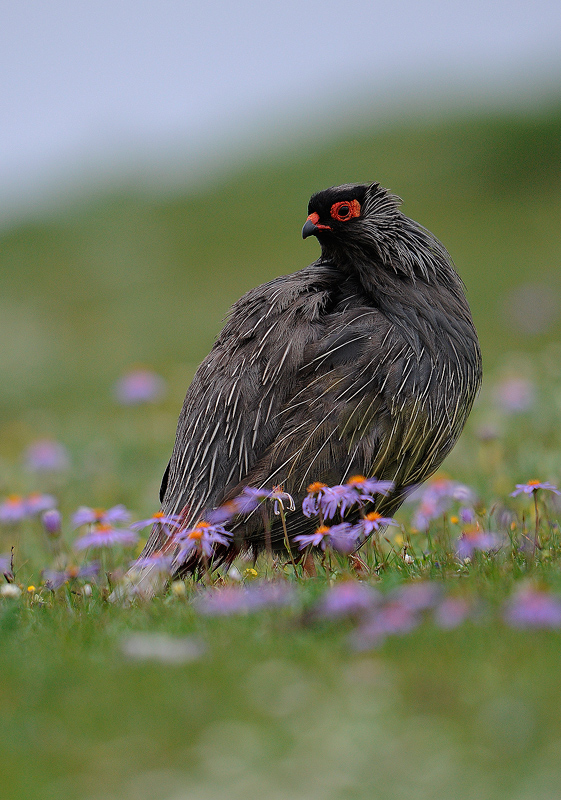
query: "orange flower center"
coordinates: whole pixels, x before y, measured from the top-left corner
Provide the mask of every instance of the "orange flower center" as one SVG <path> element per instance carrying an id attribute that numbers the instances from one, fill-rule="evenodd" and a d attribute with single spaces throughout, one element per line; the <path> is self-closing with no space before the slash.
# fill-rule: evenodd
<path id="1" fill-rule="evenodd" d="M 324 526 L 321 526 L 316 529 L 316 533 L 324 535 L 329 532 L 330 528 L 331 527 L 327 526 L 323 525 Z"/>
<path id="2" fill-rule="evenodd" d="M 154 519 L 160 519 L 164 517 L 165 516 L 164 512 L 160 511 L 157 512 L 153 514 L 153 516 Z"/>
<path id="3" fill-rule="evenodd" d="M 527 485 L 533 485 L 531 486 L 538 485 L 541 481 L 533 479 L 534 480 L 529 480 Z"/>
<path id="4" fill-rule="evenodd" d="M 97 526 L 97 531 L 100 532 L 106 532 L 112 529 L 112 525 L 105 523 L 99 523 Z"/>
<path id="5" fill-rule="evenodd" d="M 12 494 L 7 497 L 7 503 L 11 505 L 18 505 L 22 500 L 22 495 Z"/>
<path id="6" fill-rule="evenodd" d="M 189 533 L 188 538 L 194 540 L 198 540 L 202 539 L 203 535 L 203 531 L 198 528 L 195 529 Z"/>
<path id="7" fill-rule="evenodd" d="M 365 476 L 361 475 L 356 475 L 354 476 L 353 476 L 348 480 L 347 485 L 351 485 L 363 483 L 366 479 Z"/>
<path id="8" fill-rule="evenodd" d="M 314 494 L 320 491 L 321 489 L 326 488 L 326 484 L 321 482 L 314 482 L 308 486 L 307 491 L 310 494 Z"/>
<path id="9" fill-rule="evenodd" d="M 375 521 L 379 519 L 381 519 L 381 514 L 380 514 L 376 512 L 371 512 L 367 514 L 365 518 L 369 521 Z"/>

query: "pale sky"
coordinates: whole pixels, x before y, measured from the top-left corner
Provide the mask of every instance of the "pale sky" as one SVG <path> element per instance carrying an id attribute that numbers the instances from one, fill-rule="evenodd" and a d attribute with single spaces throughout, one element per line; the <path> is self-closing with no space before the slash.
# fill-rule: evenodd
<path id="1" fill-rule="evenodd" d="M 470 0 L 380 1 L 286 0 L 181 2 L 177 0 L 17 0 L 2 0 L 0 20 L 0 214 L 70 183 L 121 172 L 158 170 L 158 164 L 182 154 L 185 172 L 206 156 L 226 163 L 232 150 L 264 149 L 281 134 L 285 144 L 300 126 L 323 128 L 330 115 L 341 117 L 368 97 L 364 116 L 401 112 L 411 103 L 417 111 L 440 95 L 461 103 L 471 97 L 484 96 L 487 103 L 513 103 L 561 88 L 561 3 L 557 0 Z"/>

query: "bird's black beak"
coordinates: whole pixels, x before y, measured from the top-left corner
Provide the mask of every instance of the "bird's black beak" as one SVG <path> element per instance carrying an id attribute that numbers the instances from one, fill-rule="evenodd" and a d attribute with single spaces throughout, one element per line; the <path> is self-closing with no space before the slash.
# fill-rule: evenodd
<path id="1" fill-rule="evenodd" d="M 330 226 L 324 225 L 319 225 L 319 215 L 316 213 L 311 213 L 308 217 L 304 226 L 302 230 L 302 238 L 305 239 L 311 235 L 317 235 L 319 231 L 324 230 L 331 230 Z"/>
<path id="2" fill-rule="evenodd" d="M 311 219 L 307 219 L 307 220 L 302 230 L 302 238 L 305 239 L 308 237 L 317 233 L 317 226 L 313 223 Z"/>

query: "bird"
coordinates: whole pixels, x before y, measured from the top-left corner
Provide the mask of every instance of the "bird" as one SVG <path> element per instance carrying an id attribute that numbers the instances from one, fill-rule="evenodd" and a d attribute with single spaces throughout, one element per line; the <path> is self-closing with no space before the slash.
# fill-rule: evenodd
<path id="1" fill-rule="evenodd" d="M 280 487 L 295 499 L 296 510 L 285 517 L 291 547 L 297 534 L 309 533 L 317 523 L 302 514 L 301 504 L 312 481 L 335 486 L 358 474 L 392 482 L 393 490 L 376 498 L 373 508 L 384 516 L 392 516 L 412 490 L 434 473 L 457 441 L 480 387 L 482 374 L 481 353 L 464 286 L 445 247 L 429 230 L 401 213 L 401 199 L 376 182 L 341 184 L 312 194 L 301 236 L 316 237 L 321 249 L 319 258 L 299 271 L 276 278 L 247 292 L 234 304 L 210 352 L 195 373 L 180 413 L 174 447 L 160 490 L 161 514 L 180 515 L 183 530 L 196 525 L 207 512 L 231 501 L 246 487 Z M 239 515 L 232 526 L 233 537 L 220 556 L 227 561 L 244 548 L 256 553 L 266 545 L 262 514 Z M 174 549 L 174 539 L 155 524 L 140 558 Z M 274 550 L 285 547 L 278 518 L 268 533 Z M 176 571 L 196 571 L 197 563 L 176 565 Z"/>

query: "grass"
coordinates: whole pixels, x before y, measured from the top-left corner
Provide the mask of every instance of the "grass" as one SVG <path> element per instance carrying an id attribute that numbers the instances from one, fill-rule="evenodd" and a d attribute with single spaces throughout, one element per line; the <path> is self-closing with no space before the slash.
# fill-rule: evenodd
<path id="1" fill-rule="evenodd" d="M 385 550 L 389 565 L 365 579 L 386 594 L 404 583 L 425 578 L 482 605 L 481 615 L 448 632 L 438 628 L 429 616 L 409 634 L 390 636 L 379 646 L 359 652 L 351 645 L 355 621 L 319 621 L 309 612 L 331 582 L 327 575 L 295 582 L 288 565 L 284 577 L 297 585 L 295 606 L 219 618 L 200 615 L 189 600 L 194 589 L 126 607 L 108 603 L 94 586 L 92 597 L 41 588 L 40 570 L 51 561 L 38 524 L 28 521 L 19 533 L 3 528 L 1 553 L 15 543 L 21 597 L 0 597 L 0 759 L 3 792 L 9 797 L 162 799 L 264 796 L 268 798 L 496 798 L 544 800 L 558 794 L 561 732 L 558 668 L 561 634 L 556 630 L 515 630 L 503 621 L 504 600 L 528 583 L 561 594 L 559 506 L 550 502 L 540 521 L 543 547 L 532 557 L 507 550 L 463 564 L 453 557 L 454 541 L 463 528 L 448 516 L 431 524 L 431 545 L 411 528 L 411 508 L 405 508 Z M 66 519 L 65 536 L 70 547 L 69 515 L 78 505 L 109 506 L 122 501 L 140 518 L 154 512 L 159 479 L 170 450 L 179 406 L 196 364 L 206 353 L 229 305 L 249 286 L 300 266 L 315 257 L 315 249 L 298 239 L 308 195 L 317 188 L 350 179 L 377 178 L 406 198 L 405 211 L 434 230 L 449 248 L 467 284 L 487 367 L 485 386 L 462 439 L 443 467 L 448 475 L 475 488 L 480 525 L 517 536 L 533 525 L 532 498 L 509 498 L 515 484 L 533 478 L 561 481 L 561 359 L 558 316 L 538 334 L 527 336 L 509 305 L 510 290 L 527 283 L 543 283 L 553 295 L 558 285 L 561 115 L 556 108 L 538 118 L 458 119 L 384 131 L 368 130 L 313 149 L 252 166 L 205 191 L 168 199 L 123 195 L 93 201 L 54 219 L 22 225 L 2 235 L 0 263 L 0 333 L 3 343 L 0 442 L 0 492 L 52 491 Z M 121 372 L 135 362 L 147 363 L 166 377 L 169 393 L 161 403 L 133 408 L 116 405 L 110 389 Z M 133 631 L 186 637 L 203 647 L 201 655 L 178 665 L 126 658 L 122 645 Z M 72 469 L 56 477 L 28 473 L 20 460 L 26 446 L 41 435 L 60 439 L 71 451 Z M 527 382 L 534 394 L 525 411 L 507 411 L 497 393 L 513 375 Z M 396 533 L 411 540 L 416 560 L 406 565 Z"/>

